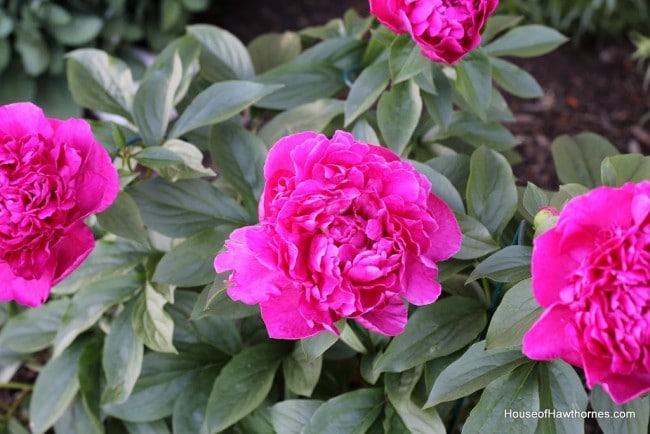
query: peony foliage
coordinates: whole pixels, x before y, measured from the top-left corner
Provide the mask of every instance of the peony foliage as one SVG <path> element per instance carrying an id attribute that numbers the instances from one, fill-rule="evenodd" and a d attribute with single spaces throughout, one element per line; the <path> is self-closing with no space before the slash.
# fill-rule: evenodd
<path id="1" fill-rule="evenodd" d="M 22 279 L 50 269 L 35 266 L 69 234 L 89 227 L 96 246 L 82 263 L 81 256 L 48 283 L 46 303 L 37 308 L 25 307 L 25 292 L 2 281 L 0 292 L 16 300 L 0 304 L 0 385 L 15 385 L 25 372 L 38 371 L 35 382 L 14 398 L 18 405 L 0 419 L 9 432 L 31 432 L 136 433 L 421 433 L 584 432 L 586 409 L 599 410 L 596 419 L 606 433 L 620 432 L 604 412 L 633 411 L 635 416 L 619 420 L 629 433 L 646 433 L 650 412 L 647 384 L 648 331 L 639 325 L 647 321 L 647 216 L 650 163 L 645 155 L 620 153 L 605 138 L 589 133 L 559 137 L 551 147 L 561 186 L 553 192 L 514 177 L 511 166 L 518 162 L 517 141 L 506 126 L 513 118 L 502 92 L 524 99 L 543 95 L 535 79 L 507 58 L 541 56 L 566 41 L 557 31 L 538 25 L 519 26 L 517 17 L 492 15 L 492 1 L 473 1 L 463 11 L 482 9 L 480 20 L 445 17 L 448 26 L 478 22 L 460 57 L 439 63 L 423 52 L 422 33 L 405 32 L 351 12 L 322 26 L 258 37 L 247 46 L 226 30 L 209 25 L 194 25 L 159 52 L 139 82 L 125 62 L 97 49 L 77 49 L 66 56 L 67 79 L 75 101 L 93 113 L 92 139 L 82 120 L 48 121 L 31 105 L 30 114 L 9 122 L 10 105 L 0 109 L 0 146 L 29 161 L 39 161 L 33 172 L 62 185 L 49 190 L 51 207 L 69 218 L 43 248 L 11 270 Z M 100 189 L 95 176 L 110 172 L 99 160 L 88 175 L 74 178 L 69 163 L 77 151 L 75 131 L 98 157 L 108 153 L 120 187 Z M 19 172 L 3 155 L 0 165 L 3 200 L 15 189 L 4 174 Z M 3 201 L 0 220 L 26 239 L 38 235 L 16 224 Z M 62 140 L 50 137 L 52 126 L 75 125 Z M 568 417 L 516 417 L 527 412 L 544 413 L 565 411 Z M 26 120 L 25 140 L 4 132 Z M 0 271 L 21 254 L 2 251 Z M 93 206 L 74 206 L 74 197 L 86 198 Z M 609 246 L 607 259 L 592 249 Z M 35 220 L 50 222 L 46 214 L 35 212 Z M 3 245 L 16 241 L 3 233 Z"/>

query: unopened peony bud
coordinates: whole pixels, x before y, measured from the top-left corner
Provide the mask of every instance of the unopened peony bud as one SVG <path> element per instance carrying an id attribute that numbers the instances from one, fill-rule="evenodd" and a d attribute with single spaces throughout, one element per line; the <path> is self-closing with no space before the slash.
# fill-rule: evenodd
<path id="1" fill-rule="evenodd" d="M 556 208 L 548 206 L 550 207 L 545 207 L 539 210 L 537 214 L 535 215 L 533 224 L 535 231 L 535 238 L 555 226 L 559 215 L 559 211 Z"/>

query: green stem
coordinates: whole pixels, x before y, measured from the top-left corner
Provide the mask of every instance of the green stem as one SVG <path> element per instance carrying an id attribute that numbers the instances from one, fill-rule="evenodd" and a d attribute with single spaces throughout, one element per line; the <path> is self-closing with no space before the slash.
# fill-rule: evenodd
<path id="1" fill-rule="evenodd" d="M 33 390 L 33 385 L 31 384 L 12 382 L 3 382 L 5 383 L 0 382 L 0 389 L 13 389 L 18 390 L 29 391 Z"/>

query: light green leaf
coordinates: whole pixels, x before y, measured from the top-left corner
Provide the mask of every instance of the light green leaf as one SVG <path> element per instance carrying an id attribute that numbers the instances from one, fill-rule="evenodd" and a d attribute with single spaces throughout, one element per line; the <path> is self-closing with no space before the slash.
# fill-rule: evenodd
<path id="1" fill-rule="evenodd" d="M 309 423 L 317 409 L 324 403 L 320 400 L 291 399 L 278 402 L 271 407 L 271 415 L 273 427 L 277 433 L 290 434 L 301 434 L 305 426 Z"/>
<path id="2" fill-rule="evenodd" d="M 523 16 L 500 15 L 494 14 L 488 19 L 481 35 L 481 41 L 483 45 L 487 44 L 491 40 L 497 35 L 506 30 L 519 24 L 522 20 Z"/>
<path id="3" fill-rule="evenodd" d="M 534 219 L 535 215 L 543 208 L 550 206 L 551 193 L 541 189 L 531 182 L 528 182 L 523 195 L 522 204 L 525 210 L 529 215 L 531 219 Z M 531 224 L 532 220 L 530 220 Z"/>
<path id="4" fill-rule="evenodd" d="M 435 381 L 424 408 L 434 406 L 440 403 L 455 400 L 469 395 L 476 391 L 484 388 L 494 380 L 507 374 L 523 364 L 529 361 L 518 349 L 514 350 L 505 349 L 485 350 L 485 341 L 481 341 L 472 345 L 460 358 L 453 362 L 441 372 Z"/>
<path id="5" fill-rule="evenodd" d="M 99 34 L 104 26 L 104 21 L 98 16 L 86 14 L 71 14 L 71 21 L 58 25 L 53 25 L 48 28 L 49 32 L 53 35 L 56 40 L 63 45 L 75 47 L 87 44 L 95 39 Z"/>
<path id="6" fill-rule="evenodd" d="M 144 351 L 142 340 L 134 333 L 132 322 L 133 302 L 126 304 L 125 308 L 114 320 L 110 330 L 105 339 L 102 362 L 106 380 L 106 384 L 101 399 L 101 404 L 119 404 L 125 402 L 131 394 L 141 371 Z"/>
<path id="7" fill-rule="evenodd" d="M 69 304 L 69 299 L 62 299 L 49 302 L 40 307 L 27 309 L 12 317 L 5 323 L 4 323 L 0 332 L 0 347 L 19 353 L 33 353 L 45 349 L 51 345 L 61 324 L 62 318 Z"/>
<path id="8" fill-rule="evenodd" d="M 201 433 L 205 434 L 221 431 L 240 420 L 260 405 L 270 390 L 277 369 L 284 354 L 284 346 L 273 343 L 263 343 L 245 349 L 234 357 L 221 371 L 215 381 L 207 404 L 206 417 L 203 422 Z"/>
<path id="9" fill-rule="evenodd" d="M 595 385 L 591 392 L 590 401 L 593 410 L 597 412 L 606 412 L 610 417 L 597 417 L 598 424 L 605 434 L 646 434 L 648 429 L 650 417 L 650 402 L 648 396 L 639 397 L 623 405 L 619 405 L 613 402 L 610 396 L 604 391 L 600 385 Z M 615 412 L 618 412 L 619 418 L 613 417 Z"/>
<path id="10" fill-rule="evenodd" d="M 433 74 L 433 80 L 436 90 L 436 95 L 426 92 L 421 92 L 422 97 L 427 111 L 433 119 L 438 127 L 443 131 L 447 129 L 451 122 L 453 113 L 452 84 L 451 80 L 438 69 L 434 69 Z"/>
<path id="11" fill-rule="evenodd" d="M 101 213 L 97 215 L 97 222 L 106 230 L 117 235 L 137 242 L 145 246 L 149 245 L 148 237 L 136 203 L 128 193 L 121 191 L 116 199 L 110 207 Z"/>
<path id="12" fill-rule="evenodd" d="M 188 132 L 203 126 L 220 122 L 230 118 L 258 101 L 265 96 L 270 94 L 279 89 L 281 85 L 268 85 L 247 81 L 240 81 L 232 80 L 213 84 L 195 97 L 176 122 L 169 133 L 169 138 L 177 138 Z"/>
<path id="13" fill-rule="evenodd" d="M 146 346 L 155 351 L 170 353 L 177 353 L 172 341 L 174 324 L 169 314 L 162 309 L 167 301 L 164 296 L 155 290 L 151 284 L 145 283 L 145 289 L 136 300 L 133 311 L 132 320 L 133 330 Z"/>
<path id="14" fill-rule="evenodd" d="M 498 58 L 490 58 L 490 62 L 492 66 L 492 71 L 494 80 L 497 84 L 510 93 L 521 98 L 538 98 L 543 96 L 543 90 L 533 76 L 523 69 L 512 63 Z"/>
<path id="15" fill-rule="evenodd" d="M 303 352 L 307 359 L 307 360 L 311 361 L 315 360 L 321 356 L 332 346 L 339 340 L 339 337 L 332 333 L 324 331 L 313 337 L 300 340 L 300 345 Z"/>
<path id="16" fill-rule="evenodd" d="M 520 418 L 508 417 L 508 411 L 514 412 L 539 411 L 539 402 L 537 376 L 535 374 L 535 363 L 527 363 L 517 368 L 505 376 L 499 378 L 488 385 L 483 393 L 479 402 L 472 410 L 463 427 L 462 434 L 534 434 L 538 423 L 538 419 L 521 417 Z"/>
<path id="17" fill-rule="evenodd" d="M 322 361 L 322 357 L 310 359 L 303 350 L 300 345 L 297 345 L 292 353 L 283 359 L 283 371 L 286 387 L 294 393 L 298 395 L 310 397 L 321 375 Z"/>
<path id="18" fill-rule="evenodd" d="M 197 147 L 190 143 L 177 139 L 170 139 L 165 142 L 162 147 L 149 147 L 138 153 L 135 157 L 142 164 L 149 167 L 155 168 L 161 176 L 173 182 L 182 179 L 190 179 L 204 177 L 216 176 L 216 173 L 211 169 L 203 166 L 203 154 Z M 157 148 L 157 153 L 151 151 Z"/>
<path id="19" fill-rule="evenodd" d="M 485 120 L 486 116 L 486 112 L 490 104 L 492 92 L 492 68 L 488 57 L 478 51 L 473 51 L 462 60 L 455 65 L 457 77 L 455 84 L 455 89 L 465 100 L 473 112 L 482 119 Z"/>
<path id="20" fill-rule="evenodd" d="M 410 35 L 406 33 L 394 39 L 390 47 L 389 60 L 389 66 L 392 83 L 396 84 L 412 78 L 427 68 L 431 66 L 431 61 L 422 55 L 420 47 L 414 43 Z"/>
<path id="21" fill-rule="evenodd" d="M 230 224 L 238 226 L 242 226 L 250 221 L 250 216 L 234 199 L 213 187 L 209 182 L 201 179 L 195 179 L 183 180 L 173 183 L 160 178 L 155 178 L 138 183 L 128 190 L 138 205 L 143 219 L 147 226 L 166 235 L 173 237 L 186 237 L 206 229 L 212 228 L 221 224 Z"/>
<path id="22" fill-rule="evenodd" d="M 588 193 L 589 189 L 583 185 L 579 184 L 569 183 L 570 184 L 561 185 L 558 192 L 552 195 L 550 205 L 560 210 L 563 208 L 567 201 L 573 198 Z"/>
<path id="23" fill-rule="evenodd" d="M 471 114 L 466 112 L 460 112 L 453 115 L 451 122 L 448 127 L 446 133 L 442 138 L 451 137 L 458 137 L 475 147 L 485 146 L 495 151 L 506 151 L 511 149 L 517 145 L 517 141 L 510 131 L 499 122 L 495 121 L 483 121 Z"/>
<path id="24" fill-rule="evenodd" d="M 499 245 L 491 236 L 487 228 L 479 221 L 471 217 L 461 213 L 454 213 L 457 219 L 462 233 L 462 239 L 461 250 L 453 257 L 457 259 L 475 259 L 486 255 L 499 249 Z"/>
<path id="25" fill-rule="evenodd" d="M 236 319 L 243 318 L 259 314 L 259 307 L 256 305 L 247 305 L 241 302 L 231 300 L 227 294 L 225 280 L 230 273 L 224 273 L 218 274 L 214 281 L 213 285 L 208 285 L 200 294 L 191 315 L 191 319 L 198 319 L 207 316 L 213 316 Z"/>
<path id="26" fill-rule="evenodd" d="M 453 210 L 459 213 L 465 213 L 465 208 L 461 196 L 449 179 L 430 166 L 413 160 L 408 160 L 419 172 L 425 175 L 432 185 L 431 192 L 441 199 Z"/>
<path id="27" fill-rule="evenodd" d="M 333 97 L 344 88 L 343 75 L 342 71 L 327 62 L 319 61 L 318 62 L 300 63 L 293 62 L 281 65 L 257 77 L 257 82 L 270 86 L 275 85 L 282 86 L 278 90 L 254 103 L 258 107 L 277 110 L 284 110 L 325 98 Z"/>
<path id="28" fill-rule="evenodd" d="M 166 422 L 163 420 L 158 420 L 150 422 L 144 422 L 138 423 L 123 421 L 123 424 L 129 434 L 169 434 L 170 432 Z"/>
<path id="29" fill-rule="evenodd" d="M 275 67 L 289 62 L 299 55 L 302 48 L 300 38 L 298 34 L 293 32 L 286 31 L 283 33 L 267 33 L 256 37 L 247 46 L 254 68 L 257 74 L 261 74 Z"/>
<path id="30" fill-rule="evenodd" d="M 255 74 L 252 62 L 245 46 L 232 33 L 215 26 L 203 24 L 195 24 L 187 27 L 187 32 L 195 37 L 201 45 L 200 61 L 201 65 L 201 74 L 211 82 L 236 79 L 247 80 L 253 78 Z"/>
<path id="31" fill-rule="evenodd" d="M 316 410 L 308 424 L 303 428 L 302 434 L 336 433 L 341 434 L 364 433 L 369 428 L 380 413 L 383 405 L 383 391 L 378 388 L 365 388 L 342 394 L 325 402 Z"/>
<path id="32" fill-rule="evenodd" d="M 313 131 L 320 132 L 331 122 L 333 118 L 342 113 L 344 108 L 344 102 L 339 100 L 331 99 L 323 99 L 311 103 L 292 108 L 276 116 L 263 127 L 260 130 L 258 136 L 263 139 L 267 146 L 270 147 L 279 139 L 290 134 L 305 131 Z"/>
<path id="33" fill-rule="evenodd" d="M 364 69 L 354 82 L 350 90 L 347 100 L 345 101 L 344 118 L 344 122 L 345 126 L 349 125 L 364 112 L 369 109 L 382 93 L 388 84 L 390 77 L 387 59 L 375 63 Z"/>
<path id="34" fill-rule="evenodd" d="M 418 308 L 410 318 L 403 333 L 395 337 L 390 343 L 384 352 L 377 360 L 374 368 L 375 372 L 401 372 L 411 368 L 434 358 L 444 356 L 464 347 L 478 335 L 485 325 L 486 321 L 485 306 L 476 300 L 468 298 L 455 296 L 442 299 L 430 305 Z"/>
<path id="35" fill-rule="evenodd" d="M 362 142 L 371 144 L 380 145 L 381 143 L 373 127 L 369 124 L 367 120 L 360 118 L 354 123 L 354 127 L 352 128 L 351 133 L 356 139 Z"/>
<path id="36" fill-rule="evenodd" d="M 95 281 L 92 285 L 84 287 L 74 295 L 63 317 L 54 341 L 53 356 L 57 356 L 80 334 L 95 324 L 107 309 L 115 305 L 125 301 L 132 297 L 136 290 L 142 286 L 143 282 L 142 276 L 134 272 L 117 277 L 111 276 L 103 280 Z"/>
<path id="37" fill-rule="evenodd" d="M 38 76 L 45 72 L 48 67 L 51 58 L 50 51 L 41 33 L 37 27 L 22 23 L 17 26 L 15 33 L 15 41 L 14 46 L 21 58 L 23 67 L 26 73 L 31 76 Z"/>
<path id="38" fill-rule="evenodd" d="M 530 279 L 526 279 L 518 283 L 508 290 L 501 301 L 492 318 L 487 334 L 486 340 L 488 349 L 509 348 L 519 348 L 522 344 L 523 336 L 542 313 L 542 309 L 536 301 L 533 296 Z"/>
<path id="39" fill-rule="evenodd" d="M 80 105 L 89 109 L 112 113 L 130 118 L 132 103 L 133 81 L 130 69 L 124 62 L 108 55 L 104 52 L 96 49 L 78 49 L 66 54 L 67 62 L 67 78 L 74 101 Z"/>
<path id="40" fill-rule="evenodd" d="M 528 246 L 512 245 L 514 246 L 508 246 L 490 256 L 477 265 L 468 278 L 467 283 L 486 277 L 498 282 L 517 282 L 530 277 L 531 273 L 530 268 L 532 253 L 532 248 Z"/>
<path id="41" fill-rule="evenodd" d="M 95 418 L 91 417 L 85 408 L 80 397 L 77 396 L 70 405 L 56 422 L 54 426 L 54 431 L 58 433 L 75 434 L 104 434 L 104 426 Z"/>
<path id="42" fill-rule="evenodd" d="M 621 155 L 615 155 L 607 157 L 601 162 L 601 178 L 603 185 L 614 186 L 620 186 L 627 182 L 639 182 L 650 179 L 650 156 L 644 156 L 641 154 L 625 154 Z"/>
<path id="43" fill-rule="evenodd" d="M 173 58 L 178 56 L 181 62 L 181 76 L 180 81 L 176 88 L 173 100 L 173 105 L 179 103 L 187 93 L 191 82 L 199 69 L 198 60 L 200 49 L 200 45 L 196 39 L 189 35 L 185 35 L 170 42 L 160 53 L 156 58 L 154 62 L 147 70 L 144 77 L 145 80 L 153 73 L 163 68 L 168 68 L 168 65 L 173 64 Z"/>
<path id="44" fill-rule="evenodd" d="M 172 419 L 173 433 L 199 433 L 204 420 L 206 416 L 206 411 L 209 397 L 213 386 L 214 380 L 218 375 L 220 367 L 202 370 L 182 391 L 175 401 Z"/>
<path id="45" fill-rule="evenodd" d="M 548 27 L 537 25 L 523 25 L 512 29 L 502 36 L 496 39 L 484 47 L 485 53 L 491 56 L 535 57 L 542 55 L 551 51 L 568 40 L 568 39 L 557 31 Z"/>
<path id="46" fill-rule="evenodd" d="M 561 136 L 554 140 L 550 146 L 558 177 L 563 184 L 576 183 L 592 188 L 600 186 L 601 163 L 604 158 L 619 154 L 618 150 L 608 141 L 603 137 L 593 133 L 582 133 L 573 137 L 566 135 Z"/>
<path id="47" fill-rule="evenodd" d="M 400 155 L 404 152 L 419 122 L 422 109 L 422 100 L 420 96 L 419 88 L 410 80 L 398 84 L 394 84 L 389 91 L 383 93 L 379 100 L 377 108 L 377 117 L 379 129 L 382 134 L 389 149 Z"/>
<path id="48" fill-rule="evenodd" d="M 35 382 L 29 409 L 31 431 L 38 434 L 43 433 L 55 423 L 72 403 L 79 388 L 79 381 L 77 375 L 77 362 L 85 345 L 83 341 L 78 341 L 63 352 L 59 357 L 50 359 L 38 376 Z"/>
<path id="49" fill-rule="evenodd" d="M 485 147 L 481 147 L 472 154 L 470 162 L 470 176 L 468 181 L 466 197 L 467 197 L 468 214 L 481 222 L 497 239 L 517 210 L 517 192 L 511 167 L 505 158 L 500 154 Z"/>
<path id="50" fill-rule="evenodd" d="M 580 417 L 567 417 L 572 413 L 586 411 L 588 399 L 581 380 L 573 367 L 560 360 L 556 360 L 546 363 L 540 363 L 537 367 L 540 394 L 540 410 L 546 410 L 558 412 L 565 417 L 549 417 L 540 418 L 537 432 L 552 434 L 571 434 L 584 431 L 584 419 Z"/>

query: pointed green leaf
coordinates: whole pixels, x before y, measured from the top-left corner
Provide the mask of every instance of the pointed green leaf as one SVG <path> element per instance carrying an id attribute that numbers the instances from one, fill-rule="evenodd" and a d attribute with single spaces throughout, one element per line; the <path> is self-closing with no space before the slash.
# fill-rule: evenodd
<path id="1" fill-rule="evenodd" d="M 404 152 L 419 122 L 422 109 L 422 100 L 420 96 L 419 88 L 410 80 L 392 86 L 388 92 L 383 93 L 379 100 L 377 108 L 377 117 L 379 129 L 382 134 L 389 149 L 400 155 Z"/>
<path id="2" fill-rule="evenodd" d="M 305 426 L 309 423 L 317 409 L 323 404 L 323 401 L 317 400 L 295 399 L 291 399 L 278 402 L 271 407 L 271 414 L 273 427 L 276 432 L 286 434 L 301 434 Z"/>
<path id="3" fill-rule="evenodd" d="M 318 357 L 314 359 L 309 359 L 299 344 L 297 345 L 293 352 L 288 356 L 283 359 L 283 372 L 287 388 L 295 394 L 310 397 L 320 377 L 322 365 L 322 357 Z"/>
<path id="4" fill-rule="evenodd" d="M 516 245 L 512 246 L 508 246 L 485 259 L 475 268 L 467 279 L 467 283 L 486 277 L 498 282 L 517 282 L 530 277 L 531 273 L 530 268 L 532 253 L 532 248 L 528 246 L 523 246 Z"/>
<path id="5" fill-rule="evenodd" d="M 600 385 L 595 385 L 591 392 L 590 401 L 592 409 L 597 412 L 603 412 L 610 417 L 597 417 L 598 424 L 605 434 L 646 434 L 648 429 L 650 417 L 650 401 L 648 396 L 640 397 L 622 405 L 615 404 L 610 396 L 604 391 Z M 618 412 L 618 417 L 614 417 L 614 412 Z"/>
<path id="6" fill-rule="evenodd" d="M 136 300 L 133 311 L 132 320 L 133 328 L 136 334 L 146 346 L 155 351 L 162 352 L 173 353 L 177 352 L 172 342 L 173 329 L 174 325 L 172 320 L 168 313 L 163 308 L 167 301 L 164 296 L 157 292 L 150 283 L 145 283 L 145 289 Z"/>
<path id="7" fill-rule="evenodd" d="M 604 158 L 619 154 L 618 150 L 608 141 L 603 137 L 593 133 L 582 133 L 573 137 L 566 135 L 561 136 L 554 140 L 551 147 L 554 162 L 560 181 L 565 184 L 576 183 L 592 188 L 600 186 L 601 163 Z"/>
<path id="8" fill-rule="evenodd" d="M 110 207 L 101 213 L 97 215 L 98 223 L 106 230 L 117 235 L 137 242 L 145 246 L 149 244 L 148 237 L 136 203 L 128 193 L 121 191 L 116 199 Z"/>
<path id="9" fill-rule="evenodd" d="M 456 217 L 461 228 L 462 238 L 461 250 L 453 257 L 457 259 L 475 259 L 486 255 L 499 249 L 499 245 L 491 236 L 487 228 L 477 220 L 464 214 L 456 213 Z"/>
<path id="10" fill-rule="evenodd" d="M 523 25 L 512 29 L 502 36 L 496 39 L 484 47 L 484 52 L 492 56 L 536 57 L 551 51 L 568 40 L 568 39 L 557 31 L 548 27 L 537 25 Z"/>
<path id="11" fill-rule="evenodd" d="M 533 76 L 523 69 L 512 63 L 498 58 L 490 58 L 490 62 L 492 66 L 492 70 L 494 81 L 505 90 L 513 95 L 523 98 L 538 98 L 543 96 L 543 90 Z"/>
<path id="12" fill-rule="evenodd" d="M 620 186 L 627 182 L 639 182 L 650 179 L 650 156 L 644 156 L 640 154 L 624 154 L 606 157 L 602 162 L 601 167 L 601 178 L 603 185 L 616 186 Z"/>
<path id="13" fill-rule="evenodd" d="M 303 430 L 303 434 L 316 434 L 324 433 L 351 434 L 364 433 L 369 428 L 380 413 L 384 401 L 383 391 L 378 388 L 364 388 L 340 395 L 327 401 L 319 407 L 313 415 L 309 423 Z"/>
<path id="14" fill-rule="evenodd" d="M 364 69 L 354 82 L 351 88 L 347 99 L 345 102 L 345 111 L 344 109 L 345 118 L 344 125 L 349 125 L 364 112 L 371 107 L 373 103 L 377 100 L 388 84 L 390 76 L 388 65 L 388 61 L 384 60 L 375 63 Z"/>
<path id="15" fill-rule="evenodd" d="M 198 40 L 201 45 L 200 61 L 201 65 L 201 73 L 211 82 L 236 79 L 245 80 L 251 79 L 255 74 L 252 62 L 245 46 L 231 33 L 224 29 L 215 26 L 204 24 L 195 24 L 187 27 L 187 32 Z"/>

